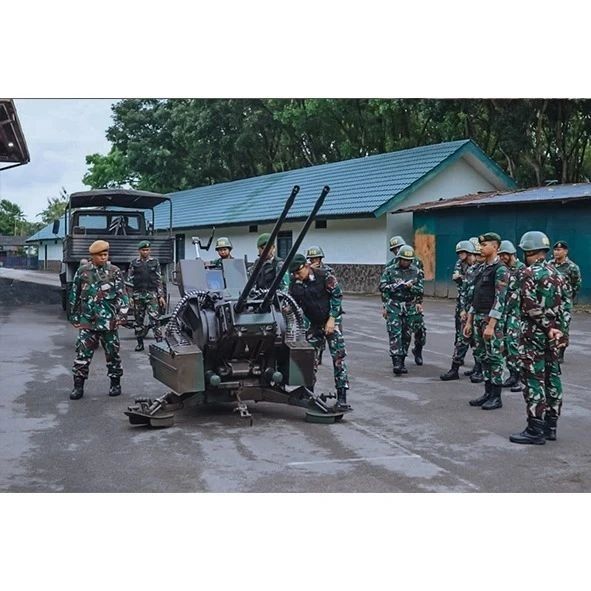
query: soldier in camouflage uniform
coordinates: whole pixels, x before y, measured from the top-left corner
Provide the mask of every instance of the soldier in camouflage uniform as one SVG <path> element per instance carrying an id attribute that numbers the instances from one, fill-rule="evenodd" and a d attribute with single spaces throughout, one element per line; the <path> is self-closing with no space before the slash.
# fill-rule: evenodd
<path id="1" fill-rule="evenodd" d="M 423 366 L 422 350 L 426 342 L 426 328 L 423 313 L 423 295 L 421 294 L 417 299 L 416 304 L 416 308 L 419 313 L 419 317 L 414 325 L 413 333 L 414 337 L 414 346 L 412 351 L 416 365 Z M 398 257 L 401 247 L 407 244 L 402 236 L 396 235 L 391 238 L 389 242 L 389 249 L 393 254 L 395 259 Z M 415 255 L 413 263 L 417 269 L 422 281 L 424 282 L 424 266 L 421 260 Z"/>
<path id="2" fill-rule="evenodd" d="M 455 314 L 455 327 L 454 350 L 452 361 L 452 365 L 449 371 L 439 376 L 441 380 L 446 381 L 459 379 L 459 367 L 463 364 L 465 356 L 469 347 L 469 341 L 464 337 L 463 332 L 467 315 L 463 294 L 467 287 L 466 276 L 470 268 L 474 263 L 474 255 L 475 249 L 473 244 L 468 240 L 461 240 L 456 246 L 456 252 L 458 256 L 452 275 L 452 280 L 457 284 L 457 292 Z"/>
<path id="3" fill-rule="evenodd" d="M 325 256 L 323 250 L 318 246 L 313 246 L 308 249 L 306 253 L 306 257 L 312 269 L 323 269 L 329 273 L 333 273 L 333 269 L 329 266 L 325 264 L 323 260 Z"/>
<path id="4" fill-rule="evenodd" d="M 546 440 L 555 440 L 558 420 L 562 403 L 562 386 L 559 373 L 558 350 L 564 342 L 565 311 L 568 304 L 570 295 L 563 276 L 545 259 L 547 252 L 550 248 L 550 241 L 544 233 L 532 230 L 522 236 L 519 246 L 524 252 L 527 267 L 522 271 L 520 289 L 522 330 L 520 344 L 520 352 L 527 417 L 527 426 L 524 431 L 510 436 L 510 441 L 522 444 L 544 444 Z"/>
<path id="5" fill-rule="evenodd" d="M 565 278 L 565 283 L 568 295 L 569 304 L 565 310 L 566 317 L 565 330 L 565 346 L 559 349 L 559 363 L 563 362 L 566 348 L 568 344 L 573 305 L 582 283 L 580 267 L 568 258 L 568 244 L 564 241 L 559 241 L 554 244 L 553 251 L 554 257 L 550 262 Z"/>
<path id="6" fill-rule="evenodd" d="M 226 259 L 233 259 L 231 252 L 233 247 L 231 241 L 226 237 L 221 237 L 216 240 L 215 250 L 218 254 L 218 258 L 211 262 L 211 267 L 222 269 L 222 261 Z"/>
<path id="7" fill-rule="evenodd" d="M 410 343 L 412 333 L 417 331 L 417 326 L 422 320 L 422 313 L 418 307 L 423 295 L 423 277 L 418 268 L 414 263 L 415 258 L 414 249 L 406 244 L 399 250 L 398 257 L 388 264 L 381 275 L 379 287 L 382 297 L 385 312 L 386 324 L 390 342 L 390 354 L 393 365 L 393 372 L 396 376 L 407 372 L 404 362 Z M 422 349 L 422 343 L 415 341 L 415 345 L 420 345 Z"/>
<path id="8" fill-rule="evenodd" d="M 502 407 L 502 384 L 504 340 L 504 324 L 507 288 L 509 281 L 509 271 L 497 256 L 502 238 L 492 231 L 479 236 L 481 251 L 486 260 L 474 281 L 474 294 L 464 330 L 465 337 L 470 338 L 473 332 L 475 341 L 474 357 L 482 364 L 485 387 L 484 395 L 469 402 L 470 406 L 479 406 L 486 411 Z"/>
<path id="9" fill-rule="evenodd" d="M 283 260 L 275 256 L 276 250 L 276 246 L 274 243 L 267 254 L 267 259 L 258 274 L 255 284 L 256 289 L 268 289 L 273 282 L 283 263 Z M 257 245 L 259 256 L 260 257 L 264 250 L 271 236 L 271 233 L 262 233 L 257 240 Z M 278 290 L 287 292 L 289 288 L 289 273 L 285 273 L 282 278 Z M 258 259 L 251 268 L 252 270 L 256 266 Z"/>
<path id="10" fill-rule="evenodd" d="M 89 249 L 92 262 L 79 267 L 74 277 L 69 296 L 70 321 L 79 332 L 76 344 L 76 358 L 73 365 L 74 387 L 69 398 L 75 400 L 80 399 L 84 392 L 84 382 L 88 378 L 89 368 L 94 352 L 100 344 L 104 348 L 110 382 L 109 396 L 117 396 L 121 394 L 120 379 L 122 375 L 121 360 L 119 354 L 120 345 L 117 328 L 126 321 L 128 298 L 125 292 L 123 277 L 119 268 L 108 262 L 109 243 L 101 239 L 92 243 Z"/>
<path id="11" fill-rule="evenodd" d="M 521 327 L 520 292 L 519 288 L 521 271 L 526 267 L 516 256 L 516 249 L 512 242 L 504 239 L 498 252 L 500 258 L 510 271 L 510 278 L 507 293 L 504 326 L 505 324 L 505 345 L 506 365 L 511 376 L 502 384 L 504 388 L 510 387 L 512 392 L 518 392 L 522 390 L 519 379 L 520 373 L 519 346 Z"/>
<path id="12" fill-rule="evenodd" d="M 304 255 L 296 254 L 289 267 L 293 280 L 290 286 L 290 292 L 294 299 L 302 309 L 309 322 L 309 327 L 307 333 L 307 341 L 314 347 L 315 353 L 314 371 L 316 375 L 318 364 L 318 360 L 326 339 L 333 360 L 334 378 L 337 395 L 337 407 L 343 410 L 352 410 L 347 401 L 347 391 L 349 387 L 345 344 L 342 332 L 342 292 L 335 276 L 321 269 L 314 269 L 308 264 Z"/>
<path id="13" fill-rule="evenodd" d="M 144 349 L 143 339 L 151 328 L 158 343 L 162 340 L 162 334 L 159 326 L 160 308 L 165 306 L 164 291 L 160 265 L 157 259 L 151 256 L 150 241 L 144 240 L 138 244 L 139 257 L 133 260 L 129 267 L 126 284 L 131 289 L 134 307 L 135 331 L 137 343 L 134 351 L 140 351 Z M 144 320 L 147 311 L 149 322 L 148 328 L 144 328 Z"/>

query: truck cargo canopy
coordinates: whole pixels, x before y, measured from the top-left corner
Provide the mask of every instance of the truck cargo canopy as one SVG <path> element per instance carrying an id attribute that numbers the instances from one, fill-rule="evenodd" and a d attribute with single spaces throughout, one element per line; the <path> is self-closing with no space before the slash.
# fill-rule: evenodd
<path id="1" fill-rule="evenodd" d="M 89 207 L 105 207 L 114 206 L 128 208 L 150 209 L 166 201 L 171 200 L 166 196 L 161 194 L 144 191 L 121 189 L 106 189 L 104 190 L 95 190 L 72 193 L 70 196 L 70 205 L 72 208 Z"/>

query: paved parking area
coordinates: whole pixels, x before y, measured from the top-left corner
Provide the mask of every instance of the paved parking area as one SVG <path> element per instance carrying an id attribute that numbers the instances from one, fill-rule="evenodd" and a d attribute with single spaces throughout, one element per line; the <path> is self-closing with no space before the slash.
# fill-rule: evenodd
<path id="1" fill-rule="evenodd" d="M 345 334 L 349 357 L 351 380 L 350 400 L 355 410 L 337 425 L 306 424 L 303 409 L 266 403 L 250 404 L 255 424 L 251 427 L 228 407 L 200 409 L 189 404 L 177 414 L 175 426 L 164 431 L 130 426 L 123 412 L 136 396 L 159 396 L 167 389 L 152 378 L 147 352 L 134 353 L 133 332 L 122 328 L 123 396 L 109 399 L 103 352 L 97 353 L 83 400 L 69 401 L 75 330 L 66 323 L 58 304 L 34 304 L 0 309 L 0 369 L 2 377 L 0 400 L 0 491 L 135 492 L 522 492 L 582 492 L 591 490 L 590 447 L 591 404 L 586 384 L 591 345 L 591 315 L 575 314 L 571 342 L 564 368 L 565 400 L 557 441 L 541 446 L 520 446 L 509 443 L 507 435 L 525 427 L 524 405 L 521 395 L 505 391 L 503 408 L 489 413 L 466 404 L 480 389 L 464 378 L 458 382 L 441 382 L 437 376 L 449 367 L 453 333 L 453 301 L 427 300 L 426 307 L 428 338 L 423 368 L 407 359 L 408 376 L 392 376 L 385 329 L 377 297 L 345 297 Z M 323 390 L 333 389 L 331 367 L 321 366 L 319 384 Z"/>

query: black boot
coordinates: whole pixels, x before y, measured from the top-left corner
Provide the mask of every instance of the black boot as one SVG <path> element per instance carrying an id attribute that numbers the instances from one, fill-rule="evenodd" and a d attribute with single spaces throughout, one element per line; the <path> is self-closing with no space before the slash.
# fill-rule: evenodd
<path id="1" fill-rule="evenodd" d="M 502 385 L 503 388 L 512 388 L 518 384 L 519 384 L 519 373 L 514 370 L 510 370 L 510 375 L 508 378 Z"/>
<path id="2" fill-rule="evenodd" d="M 488 399 L 482 404 L 481 409 L 486 410 L 492 410 L 502 408 L 502 401 L 501 397 L 502 389 L 502 385 L 491 384 L 491 394 Z"/>
<path id="3" fill-rule="evenodd" d="M 404 372 L 403 371 L 403 357 L 399 355 L 392 356 L 393 370 L 394 375 L 399 375 Z"/>
<path id="4" fill-rule="evenodd" d="M 473 383 L 481 383 L 484 381 L 484 377 L 482 371 L 482 366 L 480 362 L 477 362 L 475 366 L 474 372 L 470 377 L 470 381 Z"/>
<path id="5" fill-rule="evenodd" d="M 138 335 L 137 339 L 137 344 L 134 350 L 137 352 L 145 350 L 144 349 L 143 337 Z"/>
<path id="6" fill-rule="evenodd" d="M 459 379 L 459 375 L 458 371 L 460 366 L 460 364 L 453 362 L 452 363 L 451 369 L 447 372 L 439 376 L 442 381 L 446 381 L 455 380 Z"/>
<path id="7" fill-rule="evenodd" d="M 473 375 L 475 372 L 477 368 L 477 362 L 475 362 L 475 364 L 472 369 L 465 371 L 464 370 L 464 375 L 469 377 Z"/>
<path id="8" fill-rule="evenodd" d="M 347 403 L 346 396 L 347 388 L 337 388 L 337 402 L 335 406 L 335 410 L 346 411 L 353 410 L 351 406 Z"/>
<path id="9" fill-rule="evenodd" d="M 121 392 L 120 379 L 119 377 L 111 377 L 110 382 L 109 396 L 113 396 L 112 397 L 121 395 L 122 391 Z"/>
<path id="10" fill-rule="evenodd" d="M 403 374 L 407 374 L 408 372 L 407 368 L 405 366 L 405 358 L 406 357 L 402 356 L 401 360 L 401 373 Z"/>
<path id="11" fill-rule="evenodd" d="M 553 441 L 557 439 L 556 434 L 557 436 L 557 423 L 558 417 L 554 415 L 554 416 L 550 415 L 546 411 L 544 422 L 544 436 L 546 440 Z"/>
<path id="12" fill-rule="evenodd" d="M 543 445 L 546 441 L 544 434 L 544 428 L 545 424 L 543 420 L 532 417 L 528 417 L 527 421 L 528 423 L 527 427 L 521 432 L 510 436 L 510 441 L 514 443 L 525 444 Z"/>
<path id="13" fill-rule="evenodd" d="M 70 400 L 77 400 L 83 397 L 84 391 L 84 383 L 85 379 L 80 377 L 74 377 L 74 387 L 70 395 Z"/>
<path id="14" fill-rule="evenodd" d="M 415 364 L 419 366 L 423 366 L 422 349 L 422 345 L 419 345 L 415 344 L 415 346 L 412 350 L 412 352 L 414 356 Z"/>
<path id="15" fill-rule="evenodd" d="M 484 384 L 485 390 L 484 394 L 480 397 L 469 401 L 470 406 L 482 406 L 488 399 L 492 393 L 492 386 L 491 382 L 487 381 Z"/>
<path id="16" fill-rule="evenodd" d="M 523 389 L 523 385 L 519 379 L 516 384 L 512 387 L 511 388 L 511 392 L 521 392 Z"/>

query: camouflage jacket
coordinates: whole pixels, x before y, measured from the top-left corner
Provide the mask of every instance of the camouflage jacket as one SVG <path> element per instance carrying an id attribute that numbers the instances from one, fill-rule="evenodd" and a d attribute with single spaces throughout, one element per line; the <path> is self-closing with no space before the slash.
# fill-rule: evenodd
<path id="1" fill-rule="evenodd" d="M 420 279 L 422 286 L 424 283 L 424 266 L 420 258 L 415 256 L 412 262 L 411 267 L 415 267 L 418 271 L 419 277 L 420 275 Z M 396 265 L 400 258 L 396 255 L 388 264 L 387 262 L 386 268 L 392 265 Z M 415 303 L 419 304 L 423 304 L 423 293 L 419 294 L 415 302 Z"/>
<path id="2" fill-rule="evenodd" d="M 482 263 L 475 263 L 468 267 L 461 285 L 458 289 L 459 307 L 461 311 L 469 312 L 471 306 L 474 290 L 474 281 L 482 267 Z"/>
<path id="3" fill-rule="evenodd" d="M 509 283 L 510 275 L 508 268 L 504 265 L 500 264 L 495 271 L 494 280 L 494 302 L 487 316 L 499 320 L 504 317 L 505 311 L 507 292 L 507 288 Z M 472 296 L 472 301 L 469 312 L 471 314 L 475 314 L 475 310 L 473 306 L 474 293 L 474 289 L 479 276 L 485 271 L 488 266 L 493 265 L 499 262 L 498 256 L 490 263 L 482 263 L 474 279 L 474 286 Z"/>
<path id="4" fill-rule="evenodd" d="M 404 302 L 418 304 L 422 303 L 424 291 L 424 274 L 414 262 L 407 268 L 403 268 L 399 266 L 399 259 L 394 259 L 385 268 L 380 279 L 379 289 L 382 295 L 382 300 L 385 306 L 392 302 Z M 411 286 L 402 286 L 402 282 L 412 281 Z"/>
<path id="5" fill-rule="evenodd" d="M 458 299 L 459 297 L 459 289 L 462 284 L 469 266 L 467 262 L 463 261 L 458 258 L 456 261 L 452 274 L 452 279 L 458 286 Z"/>
<path id="6" fill-rule="evenodd" d="M 143 260 L 139 257 L 132 260 L 130 264 L 125 282 L 129 289 L 136 292 L 156 292 L 158 297 L 164 297 L 163 281 L 159 261 L 155 258 L 150 256 L 147 260 Z"/>
<path id="7" fill-rule="evenodd" d="M 565 324 L 565 305 L 568 301 L 565 285 L 565 281 L 560 273 L 546 260 L 540 259 L 521 271 L 520 295 L 521 299 L 521 319 L 526 325 L 524 335 L 537 329 L 546 333 L 553 328 L 561 329 Z"/>
<path id="8" fill-rule="evenodd" d="M 82 328 L 100 331 L 116 330 L 117 322 L 125 318 L 129 302 L 125 289 L 122 272 L 117 266 L 107 263 L 100 268 L 91 263 L 79 267 L 75 275 L 69 295 L 70 313 L 69 321 L 73 324 L 80 324 Z"/>
<path id="9" fill-rule="evenodd" d="M 566 281 L 566 287 L 571 303 L 575 299 L 580 289 L 582 281 L 580 267 L 567 257 L 563 263 L 558 264 L 555 259 L 552 259 L 549 264 L 551 265 L 565 277 Z"/>
<path id="10" fill-rule="evenodd" d="M 520 308 L 520 303 L 521 301 L 519 288 L 521 280 L 521 274 L 526 265 L 521 261 L 517 259 L 513 267 L 508 267 L 510 274 L 509 284 L 507 289 L 506 310 L 506 316 L 520 317 L 521 313 Z"/>

